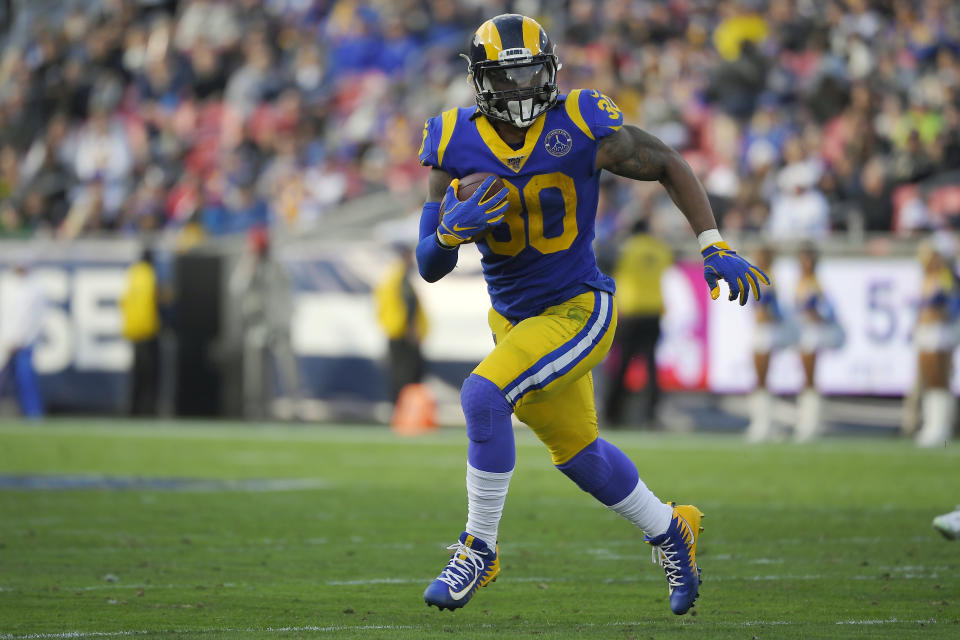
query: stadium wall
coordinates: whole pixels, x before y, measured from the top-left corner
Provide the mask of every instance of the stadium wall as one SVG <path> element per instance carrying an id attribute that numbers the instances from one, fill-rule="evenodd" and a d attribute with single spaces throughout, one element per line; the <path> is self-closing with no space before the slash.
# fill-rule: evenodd
<path id="1" fill-rule="evenodd" d="M 121 413 L 126 410 L 127 372 L 131 363 L 131 346 L 121 337 L 118 299 L 124 287 L 124 271 L 139 249 L 135 242 L 80 241 L 69 245 L 5 242 L 0 253 L 0 296 L 11 264 L 27 260 L 47 297 L 48 307 L 34 360 L 50 407 L 59 411 Z M 383 367 L 385 340 L 377 326 L 371 293 L 392 255 L 379 243 L 320 245 L 301 242 L 278 247 L 277 256 L 288 269 L 295 290 L 291 334 L 305 398 L 346 406 L 382 402 L 387 395 Z M 820 280 L 847 334 L 844 346 L 823 356 L 818 363 L 818 381 L 825 394 L 904 395 L 913 384 L 915 369 L 911 340 L 921 271 L 914 260 L 902 257 L 846 256 L 822 258 L 819 268 Z M 697 261 L 681 261 L 665 274 L 666 311 L 658 361 L 661 378 L 669 389 L 743 393 L 754 385 L 751 355 L 752 311 L 730 304 L 710 304 Z M 466 247 L 457 270 L 433 286 L 420 283 L 418 291 L 432 323 L 424 348 L 434 379 L 454 389 L 492 345 L 486 324 L 487 298 L 479 266 Z M 801 372 L 797 353 L 788 349 L 773 356 L 770 384 L 775 392 L 792 393 L 800 388 Z M 774 263 L 773 275 L 782 304 L 789 310 L 798 268 L 789 256 Z M 224 299 L 223 326 L 215 344 L 219 355 L 239 352 L 230 299 Z M 219 412 L 225 415 L 237 414 L 236 379 L 228 357 L 220 357 L 227 389 Z M 236 240 L 206 250 L 223 260 L 222 274 L 228 274 L 243 245 Z M 170 281 L 174 253 L 160 250 L 157 264 L 160 281 Z M 960 393 L 960 376 L 955 376 L 953 389 Z M 166 372 L 166 385 L 171 385 L 172 369 Z M 175 331 L 168 329 L 167 338 L 175 340 Z M 168 404 L 166 412 L 176 413 L 176 407 Z M 960 350 L 954 360 L 960 368 Z"/>

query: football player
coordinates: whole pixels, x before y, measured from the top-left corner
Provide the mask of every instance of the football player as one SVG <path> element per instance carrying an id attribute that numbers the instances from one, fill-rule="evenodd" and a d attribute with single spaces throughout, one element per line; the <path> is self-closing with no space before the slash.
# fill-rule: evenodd
<path id="1" fill-rule="evenodd" d="M 700 579 L 695 555 L 702 514 L 695 506 L 662 503 L 639 478 L 635 464 L 615 446 L 599 437 L 590 370 L 604 358 L 611 344 L 617 321 L 613 279 L 599 271 L 592 248 L 600 172 L 605 170 L 630 179 L 661 182 L 696 232 L 705 264 L 705 277 L 714 300 L 720 295 L 719 280 L 727 280 L 731 299 L 743 303 L 769 279 L 723 242 L 702 185 L 678 153 L 644 131 L 624 124 L 621 112 L 611 99 L 595 90 L 579 89 L 561 96 L 555 79 L 560 66 L 551 41 L 536 20 L 510 13 L 484 22 L 474 34 L 466 56 L 477 106 L 450 109 L 426 122 L 419 158 L 422 165 L 431 167 L 427 200 L 423 208 L 417 257 L 421 276 L 432 283 L 455 268 L 460 244 L 476 241 L 492 305 L 488 318 L 496 345 L 465 381 L 460 392 L 469 441 L 466 480 L 468 499 L 467 522 L 448 564 L 424 592 L 426 604 L 451 609 L 460 608 L 499 574 L 498 527 L 515 461 L 515 447 L 511 416 L 514 412 L 546 445 L 557 468 L 596 499 L 643 530 L 667 576 L 671 608 L 677 615 L 687 612 L 698 595 Z M 457 200 L 458 179 L 481 171 L 498 175 L 506 187 L 494 192 L 490 177 L 468 198 Z"/>

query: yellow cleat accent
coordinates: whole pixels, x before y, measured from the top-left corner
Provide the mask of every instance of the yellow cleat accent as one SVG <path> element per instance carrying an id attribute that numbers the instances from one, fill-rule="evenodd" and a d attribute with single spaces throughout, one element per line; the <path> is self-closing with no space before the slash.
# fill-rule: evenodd
<path id="1" fill-rule="evenodd" d="M 500 571 L 499 554 L 499 544 L 496 547 L 496 552 L 497 556 L 491 565 L 490 571 L 486 578 L 481 581 L 479 587 L 481 588 L 486 586 L 492 582 L 496 581 Z"/>
<path id="2" fill-rule="evenodd" d="M 678 518 L 687 524 L 686 529 L 691 539 L 686 541 L 689 548 L 690 560 L 691 566 L 696 567 L 696 545 L 700 534 L 704 529 L 701 523 L 705 516 L 696 506 L 690 505 L 674 506 L 673 517 Z"/>

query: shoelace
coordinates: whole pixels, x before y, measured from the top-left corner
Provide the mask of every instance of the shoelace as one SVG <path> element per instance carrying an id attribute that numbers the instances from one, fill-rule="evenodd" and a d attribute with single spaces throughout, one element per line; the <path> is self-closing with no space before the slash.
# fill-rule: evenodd
<path id="1" fill-rule="evenodd" d="M 483 557 L 479 552 L 458 542 L 446 548 L 455 551 L 448 565 L 437 579 L 456 589 L 470 578 L 471 573 L 466 561 L 470 562 L 474 571 L 479 572 L 484 568 Z"/>
<path id="2" fill-rule="evenodd" d="M 667 578 L 670 589 L 676 588 L 682 586 L 682 567 L 678 552 L 674 550 L 671 543 L 665 541 L 661 545 L 652 547 L 652 562 L 663 567 Z"/>

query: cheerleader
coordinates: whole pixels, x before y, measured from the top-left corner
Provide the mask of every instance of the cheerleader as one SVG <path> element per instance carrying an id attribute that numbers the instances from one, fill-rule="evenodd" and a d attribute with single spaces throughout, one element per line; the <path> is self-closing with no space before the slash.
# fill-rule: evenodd
<path id="1" fill-rule="evenodd" d="M 756 374 L 757 386 L 751 394 L 749 403 L 750 421 L 746 431 L 747 442 L 760 442 L 777 438 L 779 434 L 772 417 L 773 397 L 767 386 L 767 378 L 772 352 L 785 346 L 787 341 L 785 334 L 782 314 L 777 299 L 775 284 L 762 289 L 760 300 L 755 307 L 755 325 L 753 333 L 753 360 Z M 771 273 L 773 258 L 773 250 L 769 247 L 762 247 L 755 254 L 757 267 L 765 273 Z"/>
<path id="2" fill-rule="evenodd" d="M 914 337 L 917 353 L 917 368 L 921 393 L 922 424 L 916 439 L 918 445 L 924 447 L 943 446 L 951 437 L 955 404 L 955 400 L 949 388 L 952 352 L 957 340 L 950 322 L 951 307 L 956 294 L 954 278 L 945 256 L 930 243 L 922 243 L 917 251 L 923 272 L 922 285 Z"/>
<path id="3" fill-rule="evenodd" d="M 797 418 L 794 433 L 796 441 L 809 441 L 823 434 L 824 427 L 822 417 L 822 398 L 815 386 L 815 373 L 818 354 L 821 350 L 840 347 L 843 342 L 843 333 L 830 304 L 823 294 L 816 277 L 817 252 L 813 244 L 805 244 L 798 254 L 800 273 L 796 294 L 797 319 L 799 326 L 799 339 L 798 344 L 804 377 L 804 387 L 797 397 Z"/>

